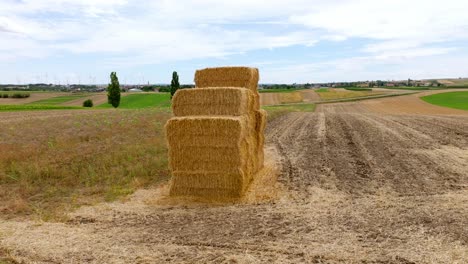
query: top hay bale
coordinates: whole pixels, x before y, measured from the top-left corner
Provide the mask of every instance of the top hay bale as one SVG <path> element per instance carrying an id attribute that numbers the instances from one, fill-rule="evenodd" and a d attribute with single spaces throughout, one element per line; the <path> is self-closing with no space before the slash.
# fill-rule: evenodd
<path id="1" fill-rule="evenodd" d="M 229 87 L 246 88 L 250 90 L 255 93 L 258 91 L 259 73 L 257 68 L 243 67 L 219 67 L 217 68 L 208 68 L 196 71 L 195 76 L 195 80 L 196 88 L 221 87 Z"/>
<path id="2" fill-rule="evenodd" d="M 238 88 L 220 87 L 221 88 L 186 89 L 178 90 L 175 94 L 172 100 L 172 105 L 174 116 L 199 116 L 203 115 L 210 116 L 224 115 L 231 116 L 238 116 L 253 113 L 255 102 L 254 94 L 249 90 L 244 88 Z"/>

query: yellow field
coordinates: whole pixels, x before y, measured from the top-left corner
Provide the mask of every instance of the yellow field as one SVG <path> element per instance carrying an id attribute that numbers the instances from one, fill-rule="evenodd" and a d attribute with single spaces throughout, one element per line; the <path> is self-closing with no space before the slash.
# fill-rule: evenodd
<path id="1" fill-rule="evenodd" d="M 344 99 L 362 97 L 380 95 L 385 94 L 385 92 L 364 91 L 352 91 L 341 89 L 330 89 L 326 92 L 319 92 L 318 94 L 320 97 L 320 99 L 325 101 L 330 100 Z"/>

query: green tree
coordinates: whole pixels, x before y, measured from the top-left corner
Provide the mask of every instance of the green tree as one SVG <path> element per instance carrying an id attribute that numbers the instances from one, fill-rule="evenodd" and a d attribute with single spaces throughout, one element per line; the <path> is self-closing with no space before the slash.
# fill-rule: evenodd
<path id="1" fill-rule="evenodd" d="M 171 99 L 173 96 L 180 87 L 179 81 L 179 77 L 176 71 L 174 71 L 172 75 L 171 88 L 170 93 L 171 91 Z"/>
<path id="2" fill-rule="evenodd" d="M 108 99 L 108 103 L 110 104 L 115 108 L 117 108 L 118 107 L 120 103 L 121 93 L 120 87 L 117 75 L 116 76 L 116 72 L 111 72 L 110 76 L 111 80 L 111 82 L 108 86 L 107 91 Z"/>

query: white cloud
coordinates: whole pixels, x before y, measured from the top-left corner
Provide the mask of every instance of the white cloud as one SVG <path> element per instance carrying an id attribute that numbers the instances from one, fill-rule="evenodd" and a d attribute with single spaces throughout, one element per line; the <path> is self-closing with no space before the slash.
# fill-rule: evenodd
<path id="1" fill-rule="evenodd" d="M 226 1 L 213 0 L 183 1 L 158 0 L 154 1 L 134 0 L 1 0 L 0 5 L 0 59 L 12 61 L 22 58 L 41 58 L 72 53 L 98 55 L 104 58 L 100 61 L 107 65 L 130 66 L 209 58 L 228 58 L 233 55 L 246 53 L 255 50 L 272 49 L 297 45 L 312 46 L 321 41 L 343 42 L 355 38 L 363 39 L 367 42 L 354 52 L 362 52 L 361 57 L 381 62 L 409 60 L 451 53 L 464 48 L 451 43 L 457 41 L 465 43 L 468 39 L 468 21 L 465 14 L 468 9 L 468 2 L 451 0 L 442 1 L 364 0 L 341 0 L 323 1 L 291 0 L 287 2 L 279 0 L 248 0 Z M 302 67 L 299 71 L 305 72 L 312 67 Z M 347 65 L 343 59 L 341 65 Z"/>

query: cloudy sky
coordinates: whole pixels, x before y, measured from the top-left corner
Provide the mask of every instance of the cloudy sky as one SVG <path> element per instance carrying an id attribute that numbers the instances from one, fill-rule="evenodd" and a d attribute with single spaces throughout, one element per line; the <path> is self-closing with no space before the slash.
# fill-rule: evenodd
<path id="1" fill-rule="evenodd" d="M 117 71 L 121 83 L 169 83 L 173 70 L 178 70 L 182 83 L 192 83 L 194 71 L 199 68 L 230 65 L 243 65 L 259 67 L 262 83 L 295 83 L 362 80 L 449 77 L 468 77 L 468 0 L 411 0 L 330 0 L 326 1 L 302 0 L 279 1 L 275 0 L 201 0 L 197 1 L 179 0 L 0 0 L 0 83 L 48 82 L 53 83 L 107 83 L 110 71 Z"/>

